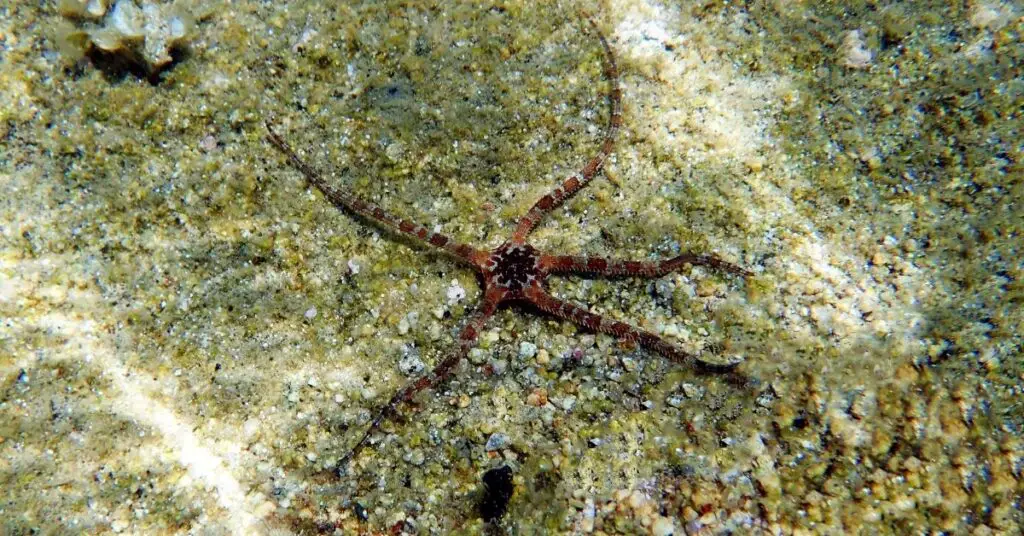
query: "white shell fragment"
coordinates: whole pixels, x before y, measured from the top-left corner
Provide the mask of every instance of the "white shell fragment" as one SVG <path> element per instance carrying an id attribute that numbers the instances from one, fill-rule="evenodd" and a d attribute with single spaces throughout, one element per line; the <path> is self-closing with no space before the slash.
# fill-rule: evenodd
<path id="1" fill-rule="evenodd" d="M 858 69 L 865 69 L 871 66 L 873 62 L 874 56 L 873 52 L 867 48 L 867 45 L 860 30 L 854 30 L 846 33 L 844 38 L 842 47 L 843 59 L 843 64 L 848 67 Z"/>

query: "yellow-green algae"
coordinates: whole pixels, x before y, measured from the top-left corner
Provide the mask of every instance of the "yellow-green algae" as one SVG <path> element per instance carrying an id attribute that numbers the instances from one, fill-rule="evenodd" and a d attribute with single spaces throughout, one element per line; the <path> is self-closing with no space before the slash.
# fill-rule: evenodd
<path id="1" fill-rule="evenodd" d="M 4 532 L 353 532 L 403 525 L 420 533 L 479 532 L 474 503 L 481 473 L 504 460 L 516 468 L 516 494 L 502 524 L 519 533 L 751 532 L 790 533 L 1020 533 L 1022 488 L 1021 237 L 1021 9 L 1001 2 L 669 4 L 611 1 L 589 6 L 618 54 L 627 110 L 609 180 L 601 179 L 537 230 L 537 244 L 565 251 L 655 259 L 685 249 L 716 252 L 757 272 L 745 284 L 696 270 L 649 282 L 557 281 L 554 290 L 599 312 L 661 331 L 691 351 L 743 355 L 746 384 L 700 374 L 549 319 L 505 311 L 492 321 L 474 358 L 445 392 L 425 394 L 404 422 L 391 423 L 343 479 L 327 472 L 362 430 L 370 409 L 406 380 L 397 363 L 412 351 L 429 365 L 452 346 L 452 332 L 478 297 L 473 276 L 443 257 L 423 253 L 343 214 L 309 191 L 263 140 L 262 119 L 273 118 L 295 146 L 338 181 L 394 211 L 476 244 L 495 246 L 530 204 L 596 149 L 605 112 L 600 48 L 575 19 L 572 6 L 540 7 L 534 3 L 440 4 L 215 3 L 187 58 L 156 85 L 130 79 L 110 81 L 88 65 L 67 65 L 46 35 L 61 19 L 54 5 L 2 4 L 0 22 L 0 255 L 0 467 Z M 845 66 L 844 37 L 856 30 L 873 57 L 865 69 Z M 488 453 L 484 445 L 494 432 L 508 435 L 507 449 Z M 522 340 L 539 347 L 533 358 L 518 357 Z M 448 290 L 460 288 L 467 297 L 449 303 Z"/>

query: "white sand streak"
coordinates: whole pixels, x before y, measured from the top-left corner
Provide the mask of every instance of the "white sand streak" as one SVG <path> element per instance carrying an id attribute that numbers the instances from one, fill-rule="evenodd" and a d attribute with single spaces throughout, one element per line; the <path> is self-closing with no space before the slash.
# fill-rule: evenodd
<path id="1" fill-rule="evenodd" d="M 104 393 L 105 402 L 102 407 L 88 409 L 110 412 L 130 419 L 139 424 L 153 429 L 173 460 L 187 469 L 190 479 L 178 479 L 174 485 L 181 487 L 199 486 L 215 491 L 217 504 L 227 512 L 226 528 L 237 535 L 258 533 L 263 522 L 252 512 L 253 508 L 242 485 L 229 469 L 226 460 L 217 454 L 209 441 L 205 440 L 194 432 L 195 426 L 186 416 L 180 415 L 160 401 L 160 396 L 151 391 L 173 379 L 161 378 L 159 382 L 152 381 L 149 374 L 132 372 L 119 358 L 111 338 L 93 318 L 115 318 L 111 312 L 102 310 L 104 301 L 94 289 L 68 291 L 64 286 L 46 284 L 55 272 L 79 270 L 61 260 L 25 262 L 0 260 L 0 273 L 6 276 L 0 296 L 0 305 L 18 304 L 20 300 L 42 300 L 52 305 L 35 306 L 38 316 L 26 309 L 24 316 L 12 319 L 8 326 L 14 328 L 13 333 L 39 330 L 55 340 L 53 351 L 46 352 L 45 359 L 60 361 L 75 360 L 88 363 L 112 382 L 113 392 Z M 30 367 L 37 362 L 38 354 L 20 356 L 15 361 L 2 366 L 5 375 Z M 220 451 L 241 452 L 244 445 L 226 445 L 221 441 Z"/>

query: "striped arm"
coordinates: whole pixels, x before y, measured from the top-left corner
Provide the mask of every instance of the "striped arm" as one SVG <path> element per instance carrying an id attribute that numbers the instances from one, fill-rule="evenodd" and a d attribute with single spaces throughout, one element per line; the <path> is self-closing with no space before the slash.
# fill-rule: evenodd
<path id="1" fill-rule="evenodd" d="M 619 339 L 637 344 L 680 364 L 694 365 L 706 370 L 727 371 L 734 369 L 739 363 L 715 364 L 702 361 L 652 333 L 619 321 L 606 319 L 571 303 L 557 299 L 535 285 L 526 291 L 526 295 L 528 300 L 541 310 L 559 318 L 569 321 L 590 331 L 609 334 Z"/>
<path id="2" fill-rule="evenodd" d="M 416 394 L 426 389 L 435 389 L 449 380 L 455 367 L 465 356 L 475 343 L 486 322 L 494 313 L 501 298 L 501 293 L 496 291 L 485 294 L 483 301 L 461 330 L 458 339 L 458 347 L 436 365 L 432 371 L 409 383 L 394 395 L 385 405 L 378 409 L 368 428 L 356 443 L 340 461 L 337 466 L 337 472 L 342 472 L 350 460 L 360 452 L 373 432 L 377 431 L 385 420 L 396 416 L 399 404 L 411 401 Z"/>
<path id="3" fill-rule="evenodd" d="M 673 258 L 660 261 L 637 261 L 610 259 L 599 257 L 551 255 L 542 255 L 539 262 L 542 270 L 550 274 L 576 273 L 608 277 L 638 277 L 655 278 L 674 272 L 687 265 L 704 266 L 724 272 L 742 276 L 752 275 L 749 271 L 711 255 L 699 255 L 687 253 Z"/>
<path id="4" fill-rule="evenodd" d="M 512 242 L 522 244 L 544 216 L 561 205 L 589 183 L 601 169 L 613 150 L 615 136 L 622 123 L 622 113 L 621 90 L 619 83 L 617 66 L 613 52 L 606 38 L 593 20 L 586 14 L 581 15 L 597 35 L 604 49 L 606 61 L 605 68 L 605 76 L 609 79 L 611 86 L 609 97 L 611 111 L 603 142 L 599 151 L 581 170 L 565 179 L 561 185 L 537 201 L 529 211 L 519 221 L 511 239 Z"/>
<path id="5" fill-rule="evenodd" d="M 423 226 L 392 215 L 373 203 L 361 199 L 348 190 L 334 187 L 328 184 L 312 166 L 300 159 L 287 142 L 274 131 L 271 123 L 267 120 L 268 141 L 287 157 L 290 165 L 298 170 L 330 201 L 337 207 L 351 212 L 394 232 L 404 235 L 418 243 L 444 250 L 460 260 L 475 267 L 480 267 L 482 262 L 487 259 L 487 253 L 466 244 L 455 242 L 445 235 L 432 232 Z"/>

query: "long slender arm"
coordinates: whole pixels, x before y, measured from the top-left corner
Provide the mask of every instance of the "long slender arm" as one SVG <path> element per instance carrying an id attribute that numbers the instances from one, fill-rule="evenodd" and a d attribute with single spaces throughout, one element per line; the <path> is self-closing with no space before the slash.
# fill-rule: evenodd
<path id="1" fill-rule="evenodd" d="M 423 226 L 392 215 L 373 203 L 363 200 L 350 191 L 329 185 L 314 168 L 300 158 L 285 140 L 275 132 L 271 123 L 267 120 L 268 141 L 288 158 L 290 165 L 299 171 L 329 200 L 340 209 L 347 210 L 387 229 L 405 236 L 417 243 L 441 249 L 451 254 L 456 258 L 474 267 L 480 267 L 482 262 L 487 258 L 487 253 L 466 244 L 455 242 L 445 235 L 431 232 Z"/>
<path id="2" fill-rule="evenodd" d="M 493 315 L 501 299 L 500 292 L 490 292 L 485 295 L 482 303 L 470 317 L 460 332 L 458 339 L 458 347 L 452 351 L 432 369 L 432 371 L 407 384 L 399 391 L 383 406 L 378 409 L 368 428 L 357 442 L 341 460 L 337 466 L 339 471 L 343 470 L 351 459 L 360 452 L 373 432 L 377 431 L 383 422 L 397 414 L 398 405 L 410 401 L 416 394 L 425 389 L 435 389 L 448 381 L 455 367 L 465 356 L 475 343 L 487 320 Z"/>
<path id="3" fill-rule="evenodd" d="M 576 273 L 608 277 L 633 277 L 656 278 L 678 270 L 686 265 L 705 266 L 723 272 L 741 276 L 752 275 L 749 271 L 712 255 L 700 255 L 689 253 L 660 261 L 635 261 L 582 256 L 544 255 L 540 258 L 541 269 L 550 274 Z"/>
<path id="4" fill-rule="evenodd" d="M 650 332 L 622 322 L 606 319 L 600 315 L 592 313 L 580 307 L 552 296 L 538 286 L 527 289 L 526 296 L 529 301 L 541 310 L 554 316 L 571 322 L 590 331 L 608 334 L 620 339 L 636 343 L 640 346 L 653 351 L 677 363 L 718 371 L 730 371 L 739 363 L 716 364 L 703 361 Z"/>
<path id="5" fill-rule="evenodd" d="M 609 96 L 611 111 L 603 142 L 599 151 L 581 170 L 565 179 L 561 185 L 537 201 L 527 214 L 521 218 L 510 240 L 515 243 L 523 244 L 528 236 L 546 214 L 557 208 L 583 188 L 588 185 L 601 169 L 613 150 L 615 136 L 622 123 L 622 114 L 621 91 L 619 84 L 617 66 L 614 54 L 606 38 L 593 20 L 587 14 L 581 14 L 599 38 L 605 53 L 605 74 L 611 85 Z"/>

